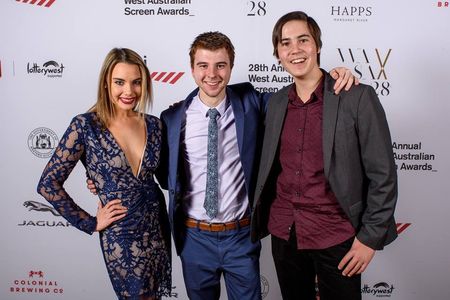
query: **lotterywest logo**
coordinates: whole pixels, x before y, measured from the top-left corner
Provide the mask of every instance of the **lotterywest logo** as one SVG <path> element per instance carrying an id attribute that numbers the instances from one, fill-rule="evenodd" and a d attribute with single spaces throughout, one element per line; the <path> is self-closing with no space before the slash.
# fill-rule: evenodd
<path id="1" fill-rule="evenodd" d="M 39 74 L 52 78 L 61 78 L 65 67 L 62 63 L 60 64 L 55 61 L 51 60 L 52 61 L 48 61 L 41 66 L 43 67 L 40 66 L 36 63 L 28 63 L 27 66 L 27 73 L 30 74 Z"/>
<path id="2" fill-rule="evenodd" d="M 59 283 L 55 280 L 50 280 L 45 277 L 42 270 L 35 271 L 32 270 L 28 272 L 27 278 L 18 279 L 12 280 L 12 283 L 10 287 L 10 293 L 21 294 L 63 294 L 64 290 Z"/>
<path id="3" fill-rule="evenodd" d="M 334 21 L 343 22 L 367 22 L 369 17 L 371 17 L 373 13 L 373 8 L 369 6 L 348 6 L 332 5 L 331 8 L 331 15 Z"/>
<path id="4" fill-rule="evenodd" d="M 449 6 L 449 2 L 447 1 L 437 1 L 437 7 L 443 7 L 448 8 Z"/>
<path id="5" fill-rule="evenodd" d="M 48 128 L 40 127 L 35 129 L 29 134 L 28 139 L 28 146 L 31 152 L 36 156 L 40 158 L 49 158 L 53 153 L 57 143 L 58 143 L 58 138 L 54 131 Z"/>
<path id="6" fill-rule="evenodd" d="M 25 220 L 17 224 L 17 226 L 22 227 L 69 227 L 71 226 L 69 222 L 64 220 L 65 221 L 57 220 Z M 36 201 L 25 201 L 23 204 L 24 207 L 28 209 L 28 211 L 34 211 L 42 213 L 50 213 L 57 218 L 60 214 L 52 206 Z"/>
<path id="7" fill-rule="evenodd" d="M 364 294 L 373 295 L 373 296 L 386 298 L 387 297 L 391 297 L 395 288 L 392 284 L 390 286 L 388 283 L 384 282 L 380 282 L 372 286 L 371 288 L 368 284 L 364 284 L 361 290 L 361 292 L 364 296 Z"/>
<path id="8" fill-rule="evenodd" d="M 261 296 L 263 300 L 268 294 L 269 292 L 269 281 L 262 275 L 260 275 L 261 291 Z"/>
<path id="9" fill-rule="evenodd" d="M 386 70 L 387 63 L 393 49 L 382 50 L 375 48 L 374 50 L 370 50 L 362 48 L 351 48 L 347 49 L 341 48 L 337 48 L 339 55 L 343 63 L 350 63 L 354 65 L 351 67 L 357 75 L 358 78 L 363 81 L 370 81 L 378 96 L 388 96 L 391 91 L 391 87 Z"/>
<path id="10" fill-rule="evenodd" d="M 16 0 L 16 2 L 26 3 L 35 5 L 39 6 L 43 6 L 48 8 L 54 4 L 55 0 L 21 0 Z"/>

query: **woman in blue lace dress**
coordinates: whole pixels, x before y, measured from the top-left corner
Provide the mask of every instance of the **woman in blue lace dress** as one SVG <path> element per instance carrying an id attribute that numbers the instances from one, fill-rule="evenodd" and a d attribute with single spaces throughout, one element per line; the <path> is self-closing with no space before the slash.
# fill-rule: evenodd
<path id="1" fill-rule="evenodd" d="M 171 288 L 171 256 L 167 214 L 163 194 L 154 180 L 154 173 L 159 164 L 161 145 L 161 123 L 159 119 L 144 113 L 151 102 L 151 82 L 149 72 L 141 57 L 131 49 L 115 49 L 110 51 L 105 60 L 100 75 L 97 102 L 89 112 L 74 117 L 42 174 L 37 191 L 45 198 L 75 227 L 90 234 L 98 230 L 105 262 L 113 287 L 119 299 L 158 299 L 162 296 L 169 296 Z M 96 216 L 92 216 L 76 204 L 62 186 L 79 160 L 82 162 L 95 185 L 100 199 Z"/>

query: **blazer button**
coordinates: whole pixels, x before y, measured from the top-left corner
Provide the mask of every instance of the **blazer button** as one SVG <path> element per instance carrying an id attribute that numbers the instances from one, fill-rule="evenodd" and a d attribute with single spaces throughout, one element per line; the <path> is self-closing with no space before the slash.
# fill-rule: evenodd
<path id="1" fill-rule="evenodd" d="M 174 190 L 172 189 L 171 188 L 170 192 L 173 196 L 174 193 Z"/>

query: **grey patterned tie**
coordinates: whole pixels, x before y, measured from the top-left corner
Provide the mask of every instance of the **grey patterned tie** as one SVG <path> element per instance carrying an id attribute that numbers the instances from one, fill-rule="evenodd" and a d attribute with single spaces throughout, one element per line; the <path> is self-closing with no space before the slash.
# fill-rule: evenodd
<path id="1" fill-rule="evenodd" d="M 203 205 L 206 211 L 206 214 L 212 219 L 217 215 L 218 209 L 218 127 L 216 118 L 220 113 L 214 108 L 208 110 L 207 114 L 210 118 L 208 126 L 208 134 L 207 157 L 207 176 L 206 183 L 205 200 Z"/>

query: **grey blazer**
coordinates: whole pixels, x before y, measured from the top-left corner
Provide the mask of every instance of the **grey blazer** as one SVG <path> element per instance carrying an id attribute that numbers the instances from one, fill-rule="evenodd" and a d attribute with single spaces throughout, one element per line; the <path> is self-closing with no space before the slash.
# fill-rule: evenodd
<path id="1" fill-rule="evenodd" d="M 397 198 L 397 178 L 389 129 L 383 108 L 373 88 L 363 84 L 351 88 L 348 92 L 344 91 L 335 96 L 333 89 L 334 81 L 329 74 L 325 74 L 323 108 L 323 132 L 322 132 L 324 172 L 330 186 L 343 210 L 349 218 L 356 231 L 357 239 L 373 249 L 379 250 L 394 240 L 397 236 L 394 214 Z M 276 182 L 279 171 L 278 164 L 278 148 L 288 103 L 288 92 L 292 84 L 277 92 L 270 98 L 266 118 L 266 126 L 254 200 L 251 220 L 252 240 L 255 241 L 268 235 L 267 226 L 271 204 L 276 195 Z"/>

